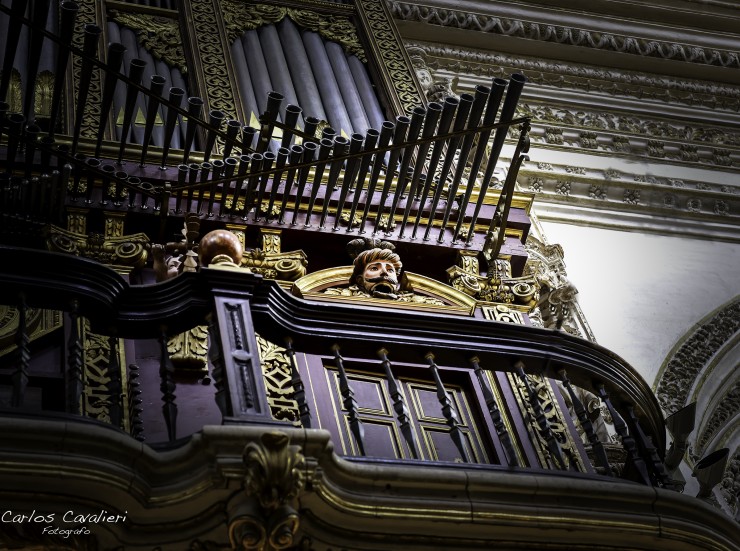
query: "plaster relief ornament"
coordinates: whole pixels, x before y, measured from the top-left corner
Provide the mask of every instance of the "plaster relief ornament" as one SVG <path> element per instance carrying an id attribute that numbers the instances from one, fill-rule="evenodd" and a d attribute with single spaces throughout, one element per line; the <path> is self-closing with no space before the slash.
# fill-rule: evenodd
<path id="1" fill-rule="evenodd" d="M 349 242 L 347 249 L 354 258 L 354 268 L 347 288 L 328 288 L 323 293 L 330 295 L 370 297 L 397 301 L 444 305 L 445 303 L 438 299 L 414 293 L 409 287 L 408 282 L 402 273 L 402 263 L 399 255 L 394 252 L 394 246 L 390 243 L 374 239 L 359 239 Z"/>

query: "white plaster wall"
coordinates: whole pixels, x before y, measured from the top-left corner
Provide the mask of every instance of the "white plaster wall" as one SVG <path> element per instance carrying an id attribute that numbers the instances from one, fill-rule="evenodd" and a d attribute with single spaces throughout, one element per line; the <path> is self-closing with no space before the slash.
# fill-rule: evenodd
<path id="1" fill-rule="evenodd" d="M 559 243 L 564 249 L 564 258 L 568 275 L 579 291 L 579 302 L 599 344 L 608 348 L 622 357 L 642 374 L 646 381 L 653 387 L 663 361 L 678 339 L 705 315 L 740 294 L 740 247 L 736 244 L 630 232 L 547 222 L 541 222 L 547 240 L 552 244 Z"/>

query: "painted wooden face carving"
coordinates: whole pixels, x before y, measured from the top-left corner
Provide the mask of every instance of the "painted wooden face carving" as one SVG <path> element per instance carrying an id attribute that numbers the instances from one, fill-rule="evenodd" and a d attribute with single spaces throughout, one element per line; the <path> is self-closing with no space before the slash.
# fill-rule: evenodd
<path id="1" fill-rule="evenodd" d="M 367 264 L 362 274 L 358 279 L 358 285 L 371 294 L 377 292 L 386 294 L 395 293 L 399 290 L 398 276 L 393 263 L 385 260 L 377 260 Z"/>

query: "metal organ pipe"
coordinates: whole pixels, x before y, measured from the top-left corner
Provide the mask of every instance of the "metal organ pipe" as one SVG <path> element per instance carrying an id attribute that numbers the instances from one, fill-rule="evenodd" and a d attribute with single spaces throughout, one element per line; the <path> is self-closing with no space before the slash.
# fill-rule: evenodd
<path id="1" fill-rule="evenodd" d="M 161 166 L 162 170 L 166 169 L 166 162 L 172 140 L 170 138 L 172 135 L 175 125 L 177 119 L 178 113 L 174 108 L 179 108 L 185 93 L 184 89 L 173 87 L 171 87 L 169 93 L 166 124 L 165 122 L 164 142 L 162 154 Z"/>
<path id="2" fill-rule="evenodd" d="M 256 30 L 248 30 L 241 38 L 242 43 L 248 68 L 248 74 L 253 87 L 258 107 L 257 115 L 265 112 L 268 107 L 266 102 L 268 94 L 275 89 L 272 84 L 266 64 L 259 38 Z"/>
<path id="3" fill-rule="evenodd" d="M 54 136 L 55 129 L 60 107 L 65 74 L 69 58 L 69 48 L 71 44 L 76 16 L 79 10 L 79 6 L 74 2 L 70 1 L 63 1 L 60 6 L 60 14 L 61 18 L 60 29 L 60 40 L 61 44 L 58 49 L 55 73 L 54 88 L 50 112 L 49 129 L 49 136 Z"/>
<path id="4" fill-rule="evenodd" d="M 368 118 L 365 113 L 364 107 L 349 67 L 344 49 L 338 44 L 328 40 L 325 44 L 326 51 L 336 79 L 339 86 L 340 92 L 352 124 L 352 132 L 362 134 L 369 128 Z"/>
<path id="5" fill-rule="evenodd" d="M 23 112 L 29 122 L 34 120 L 34 106 L 35 88 L 38 71 L 41 58 L 41 53 L 44 40 L 44 35 L 37 29 L 45 29 L 47 18 L 49 14 L 49 0 L 35 0 L 33 3 L 33 9 L 32 18 L 33 26 L 30 30 L 30 44 L 28 52 L 28 61 L 24 95 L 24 101 Z"/>
<path id="6" fill-rule="evenodd" d="M 161 101 L 165 80 L 164 76 L 158 75 L 153 75 L 150 79 L 150 93 L 148 96 L 148 101 L 144 134 L 142 142 L 142 151 L 140 163 L 144 167 L 144 162 L 149 145 L 156 118 Z"/>
<path id="7" fill-rule="evenodd" d="M 129 67 L 129 78 L 130 82 L 127 87 L 121 131 L 118 164 L 122 162 L 126 142 L 129 135 L 134 112 L 139 95 L 139 91 L 137 87 L 141 82 L 142 76 L 147 63 L 140 59 L 136 58 L 131 60 Z"/>
<path id="8" fill-rule="evenodd" d="M 276 28 L 274 24 L 262 25 L 257 30 L 259 39 L 265 59 L 273 88 L 284 96 L 288 105 L 298 105 L 299 103 L 281 42 Z M 280 113 L 284 118 L 286 113 L 284 108 Z"/>
<path id="9" fill-rule="evenodd" d="M 353 131 L 349 115 L 346 110 L 342 96 L 328 58 L 324 42 L 321 36 L 314 32 L 303 30 L 302 37 L 313 72 L 317 75 L 321 75 L 317 82 L 321 99 L 327 113 L 328 119 L 331 125 L 339 134 L 349 136 Z"/>
<path id="10" fill-rule="evenodd" d="M 328 121 L 321 99 L 315 77 L 310 64 L 300 32 L 296 26 L 289 18 L 285 17 L 277 25 L 278 34 L 285 54 L 286 60 L 293 82 L 300 84 L 295 89 L 298 99 L 297 104 L 301 106 L 306 116 L 311 116 L 321 120 Z"/>
<path id="11" fill-rule="evenodd" d="M 20 39 L 21 32 L 25 26 L 14 22 L 25 16 L 27 0 L 14 0 L 12 2 L 5 43 L 3 68 L 12 68 L 13 66 L 18 44 Z M 3 70 L 0 79 L 0 101 L 6 101 L 12 70 Z"/>
<path id="12" fill-rule="evenodd" d="M 197 126 L 197 119 L 201 118 L 201 113 L 203 108 L 204 102 L 200 97 L 190 97 L 188 100 L 188 107 L 187 126 L 185 142 L 183 148 L 183 157 L 182 162 L 187 163 L 194 139 Z"/>
<path id="13" fill-rule="evenodd" d="M 248 125 L 257 124 L 257 120 L 260 112 L 255 95 L 251 80 L 244 49 L 241 40 L 237 39 L 232 44 L 230 48 L 232 60 L 235 70 L 241 103 Z"/>
<path id="14" fill-rule="evenodd" d="M 98 124 L 95 156 L 99 158 L 103 140 L 104 130 L 109 116 L 118 77 L 118 73 L 121 67 L 123 60 L 123 56 L 126 49 L 123 44 L 117 43 L 111 43 L 108 47 L 106 61 L 106 66 L 104 83 Z M 81 86 L 85 86 L 85 82 L 81 80 Z"/>
<path id="15" fill-rule="evenodd" d="M 364 64 L 354 55 L 348 55 L 347 60 L 352 77 L 362 102 L 363 108 L 370 127 L 377 129 L 380 128 L 384 120 L 384 116 L 375 91 Z"/>

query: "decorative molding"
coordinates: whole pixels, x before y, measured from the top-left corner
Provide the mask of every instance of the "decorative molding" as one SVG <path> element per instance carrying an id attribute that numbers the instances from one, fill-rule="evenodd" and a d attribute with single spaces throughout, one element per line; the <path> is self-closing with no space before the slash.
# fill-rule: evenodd
<path id="1" fill-rule="evenodd" d="M 270 4 L 248 4 L 231 0 L 222 0 L 223 15 L 228 40 L 230 44 L 248 30 L 253 30 L 265 25 L 277 23 L 287 16 L 300 27 L 317 33 L 326 39 L 340 44 L 347 53 L 357 56 L 361 61 L 366 62 L 365 50 L 360 42 L 354 25 L 348 17 L 342 16 L 322 14 L 312 10 L 304 9 L 298 9 Z"/>
<path id="2" fill-rule="evenodd" d="M 727 426 L 727 422 L 740 412 L 740 381 L 738 381 L 717 400 L 717 404 L 711 413 L 709 420 L 702 429 L 696 440 L 691 455 L 695 455 L 697 460 L 703 456 L 707 450 L 707 446 L 723 427 Z"/>
<path id="3" fill-rule="evenodd" d="M 412 65 L 396 27 L 392 22 L 392 17 L 384 0 L 357 0 L 359 16 L 365 31 L 372 44 L 371 50 L 374 54 L 381 77 L 390 94 L 389 98 L 392 104 L 392 110 L 396 115 L 407 114 L 411 113 L 415 107 L 427 104 Z"/>
<path id="4" fill-rule="evenodd" d="M 141 13 L 124 12 L 116 10 L 110 10 L 109 15 L 112 20 L 134 31 L 140 44 L 150 52 L 155 59 L 161 60 L 170 66 L 178 68 L 183 75 L 187 75 L 187 65 L 183 48 L 183 43 L 178 20 Z"/>
<path id="5" fill-rule="evenodd" d="M 563 26 L 473 13 L 457 10 L 411 4 L 395 0 L 386 0 L 393 17 L 406 22 L 417 22 L 465 30 L 469 30 L 550 43 L 567 45 L 640 56 L 727 68 L 740 68 L 740 57 L 737 52 L 661 40 L 637 38 L 633 36 Z"/>
<path id="6" fill-rule="evenodd" d="M 740 298 L 707 317 L 670 353 L 663 365 L 660 377 L 656 386 L 656 395 L 661 406 L 668 415 L 674 413 L 686 405 L 688 396 L 697 377 L 721 348 L 740 328 Z"/>
<path id="7" fill-rule="evenodd" d="M 512 71 L 524 71 L 532 84 L 621 96 L 672 103 L 681 103 L 695 107 L 700 106 L 708 108 L 736 112 L 740 104 L 740 87 L 662 75 L 655 75 L 602 66 L 595 66 L 523 56 L 514 56 L 502 53 L 414 41 L 407 41 L 408 47 L 417 48 L 426 53 L 426 65 L 433 70 L 442 70 L 460 74 L 465 73 L 489 77 L 508 77 Z"/>

